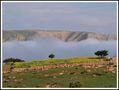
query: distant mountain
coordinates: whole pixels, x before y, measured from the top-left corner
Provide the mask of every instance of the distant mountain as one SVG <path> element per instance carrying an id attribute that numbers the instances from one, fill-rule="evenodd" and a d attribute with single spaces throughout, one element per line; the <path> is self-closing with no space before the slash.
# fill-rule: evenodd
<path id="1" fill-rule="evenodd" d="M 71 31 L 54 31 L 38 30 L 3 30 L 3 42 L 15 40 L 18 41 L 26 41 L 31 40 L 35 38 L 45 37 L 49 37 L 47 38 L 52 37 L 58 39 L 65 42 L 74 41 L 78 41 L 76 42 L 83 40 L 91 38 L 99 40 L 107 41 L 112 40 L 116 40 L 116 35 L 112 35 L 100 34 L 93 32 L 83 32 L 75 31 L 77 32 Z"/>

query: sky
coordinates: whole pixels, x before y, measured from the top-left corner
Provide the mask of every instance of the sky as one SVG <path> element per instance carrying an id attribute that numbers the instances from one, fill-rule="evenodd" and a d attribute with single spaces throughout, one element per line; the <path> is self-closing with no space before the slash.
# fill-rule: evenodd
<path id="1" fill-rule="evenodd" d="M 26 30 L 36 29 L 55 30 L 80 31 L 84 31 L 101 33 L 112 34 L 116 34 L 116 22 L 117 22 L 116 2 L 64 2 L 22 2 L 3 2 L 2 5 L 2 21 L 3 30 L 21 30 L 28 29 Z"/>

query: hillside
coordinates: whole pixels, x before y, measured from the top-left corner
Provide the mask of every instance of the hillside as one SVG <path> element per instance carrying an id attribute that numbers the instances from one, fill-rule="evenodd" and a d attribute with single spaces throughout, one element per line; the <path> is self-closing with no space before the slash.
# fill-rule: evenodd
<path id="1" fill-rule="evenodd" d="M 75 31 L 77 32 L 69 31 L 54 31 L 38 30 L 3 30 L 3 42 L 15 40 L 18 41 L 24 41 L 31 40 L 37 38 L 44 37 L 48 37 L 48 38 L 50 37 L 58 39 L 65 42 L 74 41 L 79 41 L 84 40 L 89 38 L 93 38 L 94 39 L 107 41 L 110 40 L 116 40 L 116 35 L 112 35 L 100 34 L 93 32 L 81 32 Z"/>
<path id="2" fill-rule="evenodd" d="M 29 62 L 25 62 L 21 63 L 22 62 L 17 62 L 15 65 L 13 76 L 13 79 L 11 76 L 11 72 L 5 72 L 5 70 L 8 70 L 10 71 L 8 66 L 4 65 L 3 70 L 3 87 L 6 88 L 46 88 L 86 88 L 115 88 L 116 86 L 116 67 L 114 63 L 115 61 L 116 57 L 112 57 L 112 60 L 108 61 L 98 59 L 100 58 L 94 57 L 75 57 L 73 58 L 56 59 L 42 60 L 37 60 Z M 113 61 L 114 58 L 114 62 Z M 6 66 L 6 69 L 5 68 Z"/>

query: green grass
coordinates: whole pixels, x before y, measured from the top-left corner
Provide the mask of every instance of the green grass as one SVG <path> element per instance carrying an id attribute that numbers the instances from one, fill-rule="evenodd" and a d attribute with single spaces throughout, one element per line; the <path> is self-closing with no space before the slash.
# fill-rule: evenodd
<path id="1" fill-rule="evenodd" d="M 80 67 L 61 68 L 52 69 L 43 71 L 39 70 L 30 71 L 26 72 L 20 72 L 14 73 L 14 79 L 10 79 L 10 73 L 4 74 L 3 75 L 3 87 L 5 88 L 9 87 L 20 88 L 36 88 L 41 87 L 39 88 L 44 88 L 48 85 L 56 85 L 56 87 L 61 88 L 68 88 L 70 83 L 73 82 L 80 82 L 82 88 L 90 88 L 88 87 L 95 88 L 105 88 L 116 87 L 116 75 L 111 73 L 112 72 L 106 72 L 105 73 L 104 68 L 98 68 L 86 69 L 80 66 Z M 90 70 L 90 72 L 87 71 Z M 60 73 L 64 72 L 63 73 L 63 74 Z"/>
<path id="2" fill-rule="evenodd" d="M 110 88 L 110 87 L 114 88 L 115 87 L 116 89 L 116 74 L 114 74 L 110 72 L 105 71 L 105 66 L 100 68 L 95 68 L 85 69 L 84 67 L 80 66 L 76 67 L 72 67 L 66 68 L 67 67 L 61 68 L 52 69 L 41 71 L 43 70 L 36 70 L 24 72 L 15 72 L 13 73 L 14 79 L 12 78 L 10 73 L 3 74 L 3 87 L 6 88 L 11 88 L 9 87 L 18 88 L 46 88 L 47 86 L 61 88 L 69 88 L 70 83 L 75 83 L 80 82 L 81 85 L 78 85 L 82 88 Z M 95 62 L 101 60 L 97 57 L 90 57 L 86 56 L 84 57 L 79 57 L 65 58 L 55 59 L 57 58 L 52 59 L 42 60 L 35 60 L 23 62 L 17 62 L 15 63 L 15 67 L 27 67 L 43 65 L 60 64 L 68 63 L 85 62 Z M 9 64 L 5 65 L 3 65 L 3 69 L 6 65 L 6 67 L 9 67 Z"/>
<path id="3" fill-rule="evenodd" d="M 88 57 L 84 56 L 86 57 L 79 57 L 65 58 L 56 58 L 44 60 L 35 60 L 24 62 L 17 62 L 15 63 L 15 67 L 26 67 L 37 66 L 46 65 L 59 64 L 70 63 L 83 62 L 95 62 L 99 60 L 99 58 L 94 56 L 95 57 L 91 57 L 87 56 Z"/>

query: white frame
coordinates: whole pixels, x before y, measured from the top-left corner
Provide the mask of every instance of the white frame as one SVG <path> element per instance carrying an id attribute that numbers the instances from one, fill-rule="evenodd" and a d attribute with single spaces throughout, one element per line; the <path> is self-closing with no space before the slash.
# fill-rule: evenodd
<path id="1" fill-rule="evenodd" d="M 1 1 L 1 89 L 118 89 L 118 5 L 118 1 Z M 31 2 L 42 2 L 40 3 L 45 2 L 45 3 L 49 2 L 53 3 L 54 2 L 60 2 L 58 3 L 63 2 L 64 3 L 71 2 L 69 3 L 78 2 L 87 2 L 89 3 L 92 2 L 90 3 L 95 2 L 111 2 L 109 3 L 114 2 L 116 2 L 117 4 L 117 87 L 115 88 L 3 88 L 2 85 L 2 18 L 3 20 L 2 15 L 2 10 L 3 12 L 2 7 L 2 3 L 4 3 L 5 2 L 11 3 L 16 2 L 25 2 L 25 3 L 29 2 L 33 3 Z"/>

